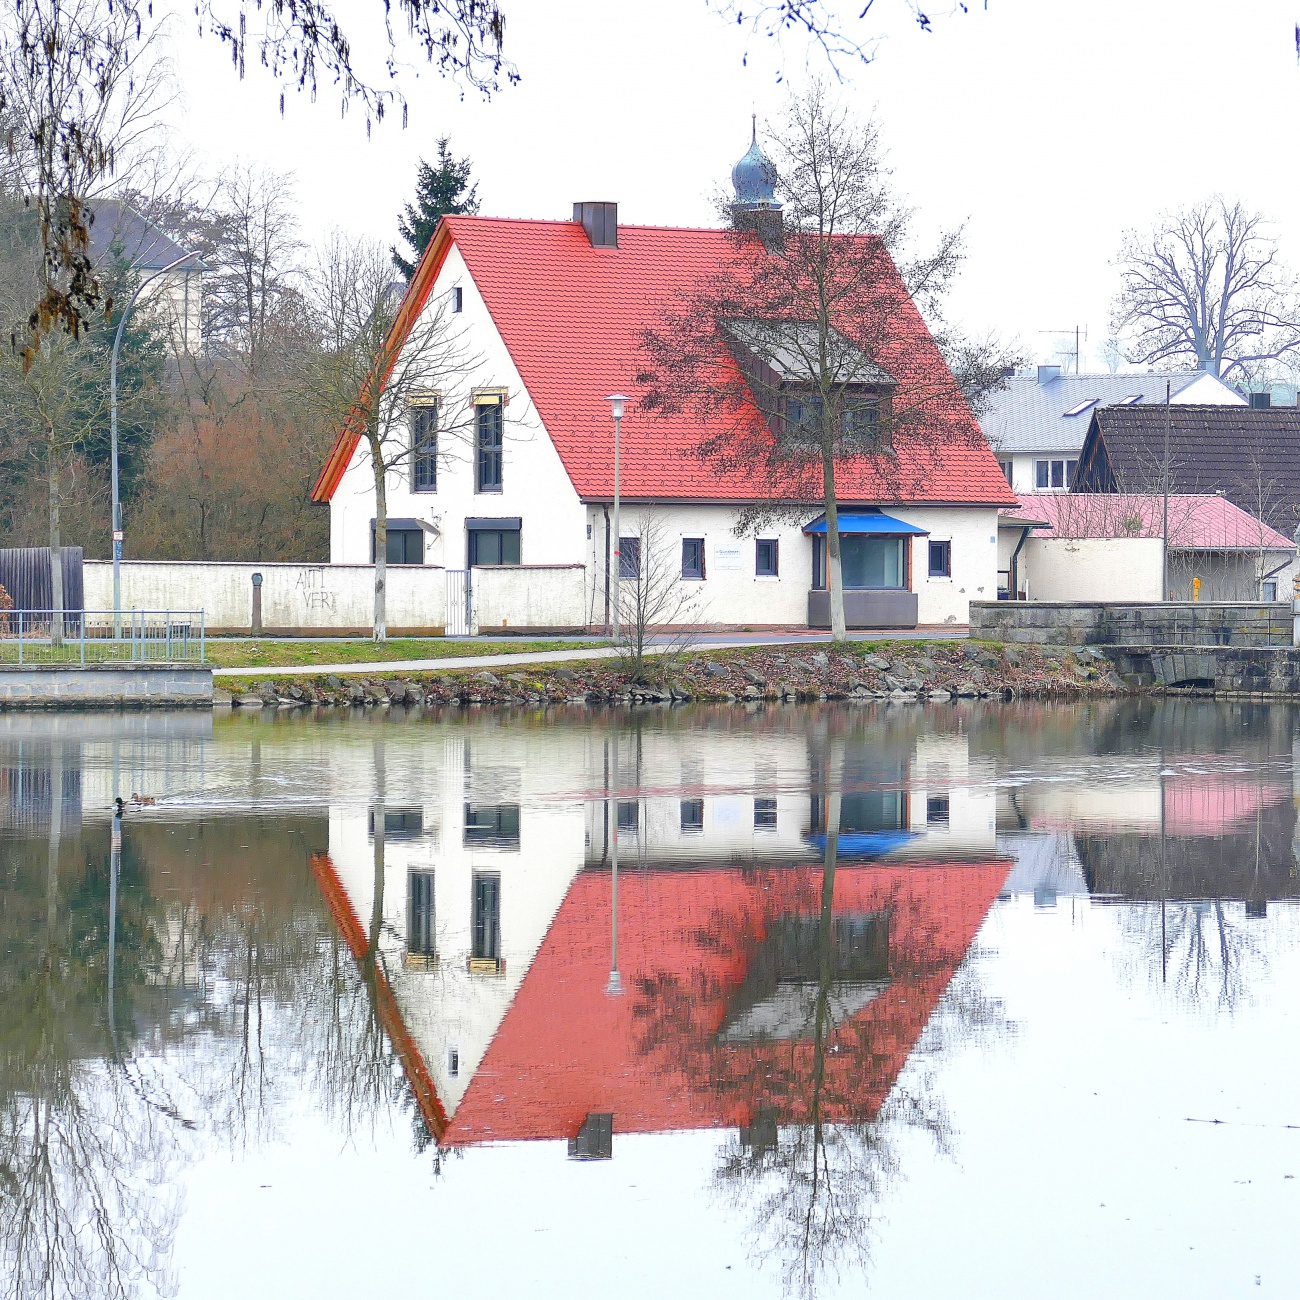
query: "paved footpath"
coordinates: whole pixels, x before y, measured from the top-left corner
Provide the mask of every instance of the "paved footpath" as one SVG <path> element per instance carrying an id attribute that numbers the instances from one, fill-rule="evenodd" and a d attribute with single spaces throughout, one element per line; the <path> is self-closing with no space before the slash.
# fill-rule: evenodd
<path id="1" fill-rule="evenodd" d="M 233 677 L 239 678 L 334 674 L 339 676 L 365 674 L 450 671 L 473 668 L 488 669 L 535 664 L 550 664 L 611 659 L 621 653 L 612 647 L 597 647 L 588 649 L 454 657 L 416 660 L 341 664 L 284 665 L 274 667 L 214 668 L 214 678 Z M 707 634 L 694 640 L 690 648 L 694 650 L 730 649 L 765 646 L 829 643 L 829 634 L 786 633 L 742 635 Z M 849 640 L 941 640 L 964 639 L 967 633 L 966 627 L 852 633 Z M 647 646 L 647 654 L 661 654 L 674 648 L 669 644 Z"/>

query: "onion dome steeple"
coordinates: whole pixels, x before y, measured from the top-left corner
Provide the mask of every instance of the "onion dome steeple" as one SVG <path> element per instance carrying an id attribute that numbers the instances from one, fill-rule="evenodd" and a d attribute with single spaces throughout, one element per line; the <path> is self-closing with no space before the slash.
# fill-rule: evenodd
<path id="1" fill-rule="evenodd" d="M 775 167 L 763 153 L 757 143 L 755 114 L 752 120 L 752 136 L 750 148 L 732 169 L 732 181 L 735 192 L 737 207 L 748 209 L 780 208 L 775 199 L 777 176 Z"/>

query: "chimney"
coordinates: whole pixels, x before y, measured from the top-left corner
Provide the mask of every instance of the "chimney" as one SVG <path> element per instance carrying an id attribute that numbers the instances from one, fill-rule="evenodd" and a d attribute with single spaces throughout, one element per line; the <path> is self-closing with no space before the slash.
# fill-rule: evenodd
<path id="1" fill-rule="evenodd" d="M 614 248 L 618 247 L 618 226 L 617 203 L 609 202 L 575 202 L 573 206 L 573 220 L 583 226 L 592 247 L 603 247 Z"/>
<path id="2" fill-rule="evenodd" d="M 1037 382 L 1041 385 L 1046 385 L 1061 378 L 1062 367 L 1058 364 L 1044 364 L 1037 367 Z"/>
<path id="3" fill-rule="evenodd" d="M 1199 368 L 1205 373 L 1219 377 L 1219 362 L 1213 358 L 1206 358 L 1200 362 Z"/>
<path id="4" fill-rule="evenodd" d="M 1255 392 L 1249 393 L 1249 403 L 1251 408 L 1256 409 L 1270 409 L 1272 404 L 1271 399 L 1271 393 L 1267 391 L 1261 392 Z"/>

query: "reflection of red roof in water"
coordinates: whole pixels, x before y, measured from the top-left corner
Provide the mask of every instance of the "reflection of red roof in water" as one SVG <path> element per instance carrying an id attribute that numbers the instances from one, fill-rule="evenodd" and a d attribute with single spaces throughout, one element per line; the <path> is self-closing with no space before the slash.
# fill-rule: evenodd
<path id="1" fill-rule="evenodd" d="M 613 1112 L 615 1133 L 725 1127 L 748 1123 L 766 1108 L 784 1122 L 798 1122 L 806 1106 L 813 1051 L 807 1040 L 720 1042 L 717 1033 L 767 931 L 785 917 L 817 917 L 822 873 L 819 867 L 623 873 L 619 881 L 619 952 L 624 995 L 606 994 L 610 960 L 610 876 L 602 871 L 584 871 L 572 885 L 520 989 L 442 1139 L 445 1145 L 575 1136 L 589 1112 Z M 869 1119 L 878 1111 L 1006 878 L 1011 863 L 1000 861 L 944 867 L 842 866 L 837 873 L 833 912 L 837 919 L 889 912 L 889 985 L 837 1025 L 826 1056 L 825 1120 Z"/>

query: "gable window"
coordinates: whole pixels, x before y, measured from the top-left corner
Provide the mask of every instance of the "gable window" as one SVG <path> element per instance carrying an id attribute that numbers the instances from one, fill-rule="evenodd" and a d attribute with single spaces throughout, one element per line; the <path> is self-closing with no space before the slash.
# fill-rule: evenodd
<path id="1" fill-rule="evenodd" d="M 703 580 L 705 576 L 705 557 L 704 538 L 682 538 L 682 578 L 688 580 Z"/>
<path id="2" fill-rule="evenodd" d="M 467 519 L 468 537 L 468 566 L 517 565 L 521 564 L 520 518 L 487 519 Z"/>
<path id="3" fill-rule="evenodd" d="M 451 309 L 453 313 L 461 313 L 463 310 L 463 289 L 459 285 L 452 288 L 451 297 Z"/>
<path id="4" fill-rule="evenodd" d="M 640 561 L 640 537 L 621 537 L 619 543 L 619 575 L 622 580 L 638 580 L 641 574 Z"/>
<path id="5" fill-rule="evenodd" d="M 424 563 L 424 533 L 415 520 L 389 519 L 387 529 L 386 562 L 391 565 L 419 565 Z M 371 538 L 370 559 L 373 564 L 376 558 L 376 522 L 371 520 Z"/>
<path id="6" fill-rule="evenodd" d="M 951 540 L 930 540 L 929 545 L 929 567 L 928 571 L 930 577 L 951 578 Z"/>
<path id="7" fill-rule="evenodd" d="M 756 576 L 767 576 L 774 577 L 778 576 L 779 544 L 777 539 L 756 539 Z"/>
<path id="8" fill-rule="evenodd" d="M 432 493 L 437 491 L 437 444 L 438 404 L 435 398 L 412 401 L 410 414 L 411 434 L 411 490 L 418 493 Z"/>
<path id="9" fill-rule="evenodd" d="M 480 399 L 475 405 L 476 457 L 476 491 L 480 493 L 500 493 L 503 487 L 503 405 L 498 397 L 490 401 Z"/>
<path id="10" fill-rule="evenodd" d="M 1003 473 L 1008 485 L 1014 486 L 1014 462 L 1010 460 L 1000 460 L 998 463 L 999 467 Z"/>
<path id="11" fill-rule="evenodd" d="M 429 871 L 413 871 L 408 878 L 408 912 L 407 951 L 413 954 L 430 957 L 436 955 L 436 938 L 434 888 L 434 873 Z"/>

